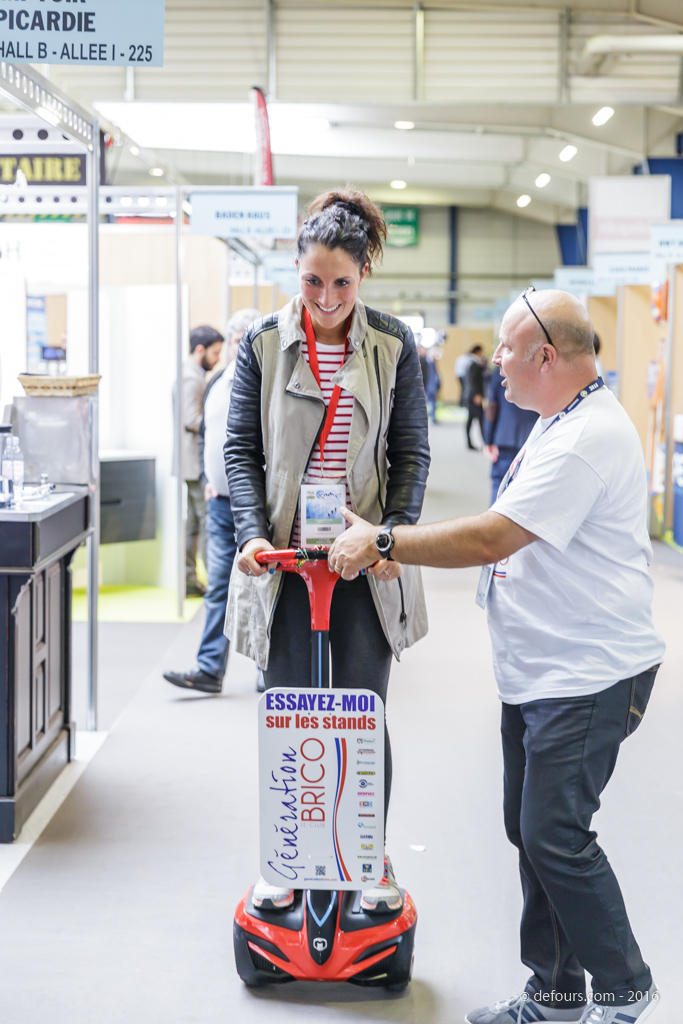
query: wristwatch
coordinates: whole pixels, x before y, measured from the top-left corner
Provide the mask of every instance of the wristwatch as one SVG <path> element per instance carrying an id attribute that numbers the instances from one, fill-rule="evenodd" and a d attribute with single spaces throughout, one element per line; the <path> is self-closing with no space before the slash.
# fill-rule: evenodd
<path id="1" fill-rule="evenodd" d="M 395 540 L 392 531 L 392 527 L 383 527 L 377 535 L 374 542 L 378 552 L 382 558 L 391 559 L 391 552 L 393 548 Z"/>

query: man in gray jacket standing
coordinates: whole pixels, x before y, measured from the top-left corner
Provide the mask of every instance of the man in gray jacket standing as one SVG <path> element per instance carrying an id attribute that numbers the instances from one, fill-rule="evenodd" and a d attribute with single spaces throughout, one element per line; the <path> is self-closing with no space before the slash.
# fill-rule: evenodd
<path id="1" fill-rule="evenodd" d="M 242 309 L 233 314 L 226 327 L 225 359 L 227 366 L 212 377 L 205 391 L 203 401 L 203 417 L 198 434 L 199 477 L 206 502 L 207 560 L 208 589 L 204 600 L 205 622 L 195 667 L 186 671 L 167 671 L 163 677 L 174 686 L 217 695 L 221 692 L 228 659 L 229 643 L 223 631 L 233 561 L 236 549 L 235 530 L 223 457 L 227 420 L 238 346 L 244 330 L 261 315 L 257 309 Z"/>
<path id="2" fill-rule="evenodd" d="M 186 561 L 186 596 L 203 596 L 206 589 L 197 581 L 196 562 L 198 553 L 206 565 L 206 532 L 205 528 L 206 508 L 200 474 L 198 447 L 198 434 L 202 421 L 206 373 L 214 368 L 219 360 L 224 339 L 222 334 L 213 327 L 205 325 L 193 329 L 190 334 L 190 356 L 183 364 L 182 387 L 182 410 L 183 432 L 181 448 L 181 462 L 183 477 L 187 486 Z M 176 397 L 174 388 L 174 406 Z"/>

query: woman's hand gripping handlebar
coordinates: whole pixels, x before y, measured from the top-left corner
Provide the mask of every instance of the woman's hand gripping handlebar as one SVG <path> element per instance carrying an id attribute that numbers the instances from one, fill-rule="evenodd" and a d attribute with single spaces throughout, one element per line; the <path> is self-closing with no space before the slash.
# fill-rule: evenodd
<path id="1" fill-rule="evenodd" d="M 302 577 L 308 590 L 311 610 L 311 628 L 315 631 L 329 631 L 329 623 L 332 594 L 339 577 L 336 573 L 329 572 L 327 564 L 328 548 L 305 549 L 263 550 L 255 554 L 255 561 L 272 573 L 278 570 L 296 573 Z"/>
<path id="2" fill-rule="evenodd" d="M 263 553 L 274 550 L 272 544 L 266 538 L 253 538 L 244 545 L 237 557 L 237 566 L 239 570 L 246 575 L 256 577 L 261 576 L 268 573 L 268 566 L 258 562 L 255 556 L 259 553 Z"/>

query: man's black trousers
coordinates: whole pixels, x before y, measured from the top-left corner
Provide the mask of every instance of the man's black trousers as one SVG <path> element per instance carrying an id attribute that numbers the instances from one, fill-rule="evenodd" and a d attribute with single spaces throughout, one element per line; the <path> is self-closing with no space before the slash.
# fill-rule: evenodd
<path id="1" fill-rule="evenodd" d="M 521 957 L 533 972 L 526 990 L 540 1004 L 557 1008 L 578 1007 L 586 1000 L 584 968 L 593 978 L 593 998 L 609 1006 L 627 1005 L 651 987 L 652 977 L 633 936 L 617 879 L 591 828 L 591 818 L 600 805 L 600 796 L 614 770 L 621 742 L 636 729 L 645 711 L 658 667 L 624 680 L 598 693 L 570 698 L 544 699 L 516 705 L 502 704 L 502 732 L 504 763 L 504 811 L 507 836 L 518 849 L 524 902 L 521 926 Z M 634 823 L 625 823 L 625 839 Z"/>

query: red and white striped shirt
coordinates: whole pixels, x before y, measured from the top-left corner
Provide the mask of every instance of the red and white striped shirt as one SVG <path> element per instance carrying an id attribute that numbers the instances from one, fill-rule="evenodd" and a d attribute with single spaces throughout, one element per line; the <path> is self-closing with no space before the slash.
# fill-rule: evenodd
<path id="1" fill-rule="evenodd" d="M 314 447 L 303 481 L 310 484 L 322 479 L 346 484 L 346 505 L 351 508 L 351 498 L 348 483 L 346 479 L 346 465 L 354 396 L 342 388 L 333 424 L 324 447 L 324 464 L 322 464 L 319 442 Z M 321 389 L 325 402 L 328 409 L 334 388 L 331 379 L 344 363 L 348 350 L 348 345 L 327 345 L 317 342 L 316 346 L 317 350 Z M 296 517 L 291 542 L 292 546 L 299 547 L 301 543 L 300 508 Z M 309 363 L 308 344 L 306 340 L 302 340 L 300 351 Z"/>

